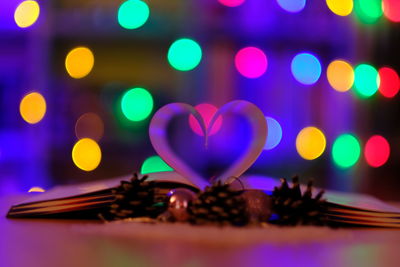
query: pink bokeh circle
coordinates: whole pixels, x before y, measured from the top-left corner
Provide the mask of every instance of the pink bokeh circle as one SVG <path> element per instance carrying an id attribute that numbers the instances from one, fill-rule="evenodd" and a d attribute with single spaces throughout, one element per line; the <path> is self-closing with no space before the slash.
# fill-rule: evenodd
<path id="1" fill-rule="evenodd" d="M 236 7 L 244 3 L 246 1 L 244 0 L 218 0 L 221 4 L 229 7 Z"/>
<path id="2" fill-rule="evenodd" d="M 382 6 L 383 4 L 383 10 L 385 15 L 390 21 L 395 22 L 400 22 L 400 1 L 398 0 L 383 0 Z"/>
<path id="3" fill-rule="evenodd" d="M 211 121 L 215 113 L 217 112 L 218 108 L 211 104 L 206 103 L 202 103 L 194 107 L 197 111 L 202 117 L 205 123 L 206 128 L 207 128 Z M 197 134 L 201 136 L 205 136 L 204 135 L 199 123 L 196 118 L 192 115 L 190 115 L 189 118 L 189 124 L 192 130 Z M 222 123 L 222 116 L 219 116 L 215 122 L 214 123 L 208 136 L 210 136 L 216 133 L 220 130 Z"/>
<path id="4" fill-rule="evenodd" d="M 267 57 L 263 51 L 258 48 L 254 47 L 247 47 L 238 51 L 235 57 L 235 64 L 236 68 L 240 74 L 248 78 L 258 78 L 263 75 L 266 71 L 268 66 L 268 62 Z"/>

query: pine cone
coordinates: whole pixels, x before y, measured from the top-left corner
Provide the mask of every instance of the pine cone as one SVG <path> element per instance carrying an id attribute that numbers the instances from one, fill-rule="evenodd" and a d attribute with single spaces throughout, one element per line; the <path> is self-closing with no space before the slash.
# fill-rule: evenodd
<path id="1" fill-rule="evenodd" d="M 197 199 L 193 201 L 193 202 L 189 208 L 190 219 L 188 220 L 193 224 L 199 224 L 197 225 L 209 224 L 228 225 L 241 226 L 247 224 L 248 218 L 246 211 L 246 202 L 240 197 L 241 191 L 234 191 L 229 188 L 229 184 L 221 184 L 221 182 L 217 182 L 216 184 L 208 187 L 197 195 Z"/>
<path id="2" fill-rule="evenodd" d="M 111 206 L 108 216 L 102 216 L 112 219 L 121 219 L 137 217 L 146 217 L 155 218 L 160 214 L 166 210 L 166 205 L 156 197 L 156 187 L 154 181 L 145 181 L 149 177 L 145 175 L 139 179 L 139 174 L 135 173 L 130 181 L 121 181 L 121 185 L 111 192 L 115 195 L 115 199 Z"/>
<path id="3" fill-rule="evenodd" d="M 290 189 L 286 180 L 287 179 L 281 179 L 281 183 L 280 187 L 275 187 L 272 195 L 273 205 L 272 209 L 277 218 L 269 222 L 280 225 L 324 225 L 328 224 L 327 218 L 324 211 L 326 210 L 326 202 L 322 198 L 324 191 L 320 191 L 314 199 L 312 196 L 312 187 L 313 181 L 308 181 L 307 190 L 302 194 L 299 183 L 299 178 L 296 176 L 292 178 L 293 185 Z"/>

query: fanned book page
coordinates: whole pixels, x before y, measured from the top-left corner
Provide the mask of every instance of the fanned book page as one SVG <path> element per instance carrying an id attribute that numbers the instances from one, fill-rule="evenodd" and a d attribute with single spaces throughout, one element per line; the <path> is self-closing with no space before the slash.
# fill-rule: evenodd
<path id="1" fill-rule="evenodd" d="M 112 189 L 120 185 L 120 181 L 129 180 L 132 176 L 123 176 L 106 180 L 73 185 L 57 186 L 46 192 L 25 200 L 12 206 L 7 215 L 8 218 L 26 217 L 39 218 L 37 217 L 66 218 L 97 218 L 97 214 L 109 208 L 114 199 Z M 157 184 L 156 194 L 163 195 L 167 194 L 171 189 L 179 187 L 187 187 L 194 190 L 198 190 L 190 182 L 173 172 L 164 172 L 160 173 L 154 173 L 150 174 L 148 180 L 154 180 Z"/>
<path id="2" fill-rule="evenodd" d="M 97 214 L 109 208 L 114 199 L 111 190 L 118 186 L 122 180 L 128 180 L 131 176 L 124 176 L 111 179 L 75 185 L 59 186 L 39 195 L 29 198 L 22 202 L 12 206 L 7 215 L 9 218 L 38 217 L 67 218 L 96 218 Z M 327 214 L 326 214 L 331 221 L 339 223 L 343 225 L 356 226 L 400 228 L 400 208 L 390 205 L 371 196 L 359 194 L 347 193 L 331 191 L 327 191 L 324 198 L 329 202 Z M 153 180 L 157 182 L 157 193 L 161 195 L 165 194 L 173 188 L 180 187 L 187 187 L 197 191 L 197 188 L 187 180 L 175 172 L 162 172 L 149 174 L 149 180 Z M 242 188 L 249 189 L 259 189 L 271 193 L 275 186 L 279 186 L 279 180 L 263 176 L 245 176 L 240 179 Z M 305 190 L 305 186 L 302 186 L 302 190 Z"/>

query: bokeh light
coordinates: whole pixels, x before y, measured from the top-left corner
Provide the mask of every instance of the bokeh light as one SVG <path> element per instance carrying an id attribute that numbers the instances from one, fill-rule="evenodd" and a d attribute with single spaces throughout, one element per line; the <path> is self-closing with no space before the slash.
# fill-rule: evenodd
<path id="1" fill-rule="evenodd" d="M 354 81 L 354 71 L 351 65 L 347 62 L 343 60 L 335 60 L 329 64 L 327 71 L 327 75 L 328 81 L 330 84 L 336 91 L 343 92 L 350 90 L 353 85 Z"/>
<path id="2" fill-rule="evenodd" d="M 303 10 L 306 4 L 306 0 L 277 0 L 278 5 L 283 9 L 286 11 L 293 13 L 295 13 L 299 12 Z"/>
<path id="3" fill-rule="evenodd" d="M 315 127 L 307 127 L 302 129 L 297 136 L 296 141 L 296 147 L 297 151 L 301 157 L 307 160 L 313 160 L 317 158 L 322 155 L 326 147 L 326 139 L 324 133 L 319 129 Z"/>
<path id="4" fill-rule="evenodd" d="M 46 190 L 41 187 L 37 186 L 33 186 L 35 187 L 31 187 L 28 191 L 28 193 L 42 193 L 46 191 Z"/>
<path id="5" fill-rule="evenodd" d="M 353 7 L 353 0 L 326 0 L 327 5 L 330 10 L 335 14 L 341 16 L 347 16 L 352 13 Z"/>
<path id="6" fill-rule="evenodd" d="M 278 121 L 271 117 L 266 117 L 268 129 L 268 134 L 265 146 L 264 147 L 265 150 L 270 150 L 276 147 L 280 142 L 282 138 L 282 130 L 281 126 Z"/>
<path id="7" fill-rule="evenodd" d="M 317 57 L 309 53 L 300 53 L 295 56 L 292 61 L 291 66 L 291 70 L 293 75 L 297 81 L 305 85 L 311 85 L 317 82 L 320 77 L 321 73 L 321 66 L 320 62 Z"/>
<path id="8" fill-rule="evenodd" d="M 360 156 L 361 151 L 360 144 L 356 137 L 350 134 L 342 134 L 335 140 L 332 149 L 332 154 L 333 160 L 336 165 L 341 168 L 348 168 L 354 165 L 358 160 Z"/>
<path id="9" fill-rule="evenodd" d="M 141 121 L 145 119 L 149 116 L 153 109 L 153 98 L 151 94 L 147 90 L 143 88 L 132 88 L 127 91 L 122 97 L 121 102 L 121 108 L 123 113 L 129 120 L 134 121 Z"/>
<path id="10" fill-rule="evenodd" d="M 394 22 L 400 22 L 400 1 L 398 0 L 383 0 L 383 11 L 386 18 Z"/>
<path id="11" fill-rule="evenodd" d="M 20 103 L 20 113 L 23 119 L 27 122 L 31 124 L 35 124 L 41 121 L 45 115 L 46 111 L 46 103 L 45 99 L 40 93 L 36 92 L 32 92 L 24 96 Z"/>
<path id="12" fill-rule="evenodd" d="M 193 69 L 200 63 L 202 56 L 202 51 L 200 45 L 195 41 L 191 39 L 183 38 L 175 41 L 169 48 L 167 57 L 169 62 L 172 67 L 180 71 L 188 71 Z"/>
<path id="13" fill-rule="evenodd" d="M 257 78 L 264 74 L 267 70 L 268 62 L 267 58 L 264 52 L 258 48 L 254 47 L 247 47 L 242 49 L 236 54 L 235 59 L 235 65 L 240 74 L 248 78 Z"/>
<path id="14" fill-rule="evenodd" d="M 366 98 L 370 97 L 376 93 L 378 89 L 379 85 L 379 77 L 378 72 L 373 66 L 366 64 L 359 64 L 355 69 L 355 75 L 354 88 L 358 95 L 364 98 Z"/>
<path id="15" fill-rule="evenodd" d="M 65 62 L 65 66 L 68 73 L 71 77 L 77 79 L 82 78 L 88 75 L 91 71 L 94 65 L 94 56 L 92 52 L 89 48 L 85 47 L 78 47 L 73 49 L 67 54 Z"/>
<path id="16" fill-rule="evenodd" d="M 398 92 L 400 88 L 400 81 L 399 77 L 397 73 L 394 69 L 387 67 L 383 67 L 378 70 L 380 81 L 379 90 L 382 95 L 388 98 L 391 98 L 395 96 Z"/>
<path id="17" fill-rule="evenodd" d="M 382 15 L 383 11 L 382 10 L 382 0 L 354 0 L 354 10 L 360 21 L 367 24 L 371 24 L 376 22 Z"/>
<path id="18" fill-rule="evenodd" d="M 224 5 L 230 7 L 236 7 L 241 5 L 246 1 L 244 0 L 219 0 L 217 1 Z"/>
<path id="19" fill-rule="evenodd" d="M 156 172 L 162 172 L 173 171 L 173 169 L 162 159 L 158 156 L 151 156 L 144 161 L 141 168 L 141 172 L 142 174 L 146 174 Z"/>
<path id="20" fill-rule="evenodd" d="M 140 27 L 148 20 L 150 12 L 148 5 L 144 2 L 140 0 L 129 0 L 122 3 L 119 8 L 117 17 L 119 25 L 126 29 L 136 29 Z"/>
<path id="21" fill-rule="evenodd" d="M 76 142 L 72 150 L 72 158 L 75 165 L 80 169 L 86 171 L 91 171 L 97 168 L 101 161 L 102 154 L 99 145 L 93 140 L 89 138 L 84 138 Z"/>
<path id="22" fill-rule="evenodd" d="M 205 103 L 201 103 L 203 104 L 196 105 L 195 108 L 202 117 L 204 121 L 206 128 L 208 127 L 214 115 L 218 110 L 218 108 L 211 104 Z M 197 134 L 201 136 L 204 136 L 204 134 L 199 123 L 196 118 L 192 115 L 190 115 L 189 118 L 189 124 L 192 130 Z M 210 136 L 216 133 L 220 130 L 222 123 L 222 116 L 219 116 L 212 126 L 210 133 L 207 135 Z"/>
<path id="23" fill-rule="evenodd" d="M 371 167 L 379 167 L 385 164 L 389 158 L 390 154 L 390 146 L 387 140 L 383 137 L 378 135 L 373 135 L 367 142 L 365 146 L 364 155 L 367 162 Z"/>
<path id="24" fill-rule="evenodd" d="M 102 120 L 96 113 L 89 112 L 80 116 L 76 122 L 75 127 L 75 132 L 76 136 L 78 139 L 87 138 L 94 139 L 92 140 L 98 141 L 102 138 L 104 131 L 104 124 Z"/>
<path id="25" fill-rule="evenodd" d="M 14 19 L 17 25 L 21 28 L 26 28 L 32 26 L 37 20 L 39 16 L 40 12 L 40 8 L 39 4 L 35 1 L 29 1 L 31 0 L 27 1 L 24 1 L 19 4 L 15 10 L 14 15 Z"/>

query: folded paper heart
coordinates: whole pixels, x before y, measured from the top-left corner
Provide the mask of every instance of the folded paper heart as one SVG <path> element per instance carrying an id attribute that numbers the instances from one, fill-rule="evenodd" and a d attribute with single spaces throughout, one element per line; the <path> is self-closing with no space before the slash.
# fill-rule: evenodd
<path id="1" fill-rule="evenodd" d="M 266 120 L 262 111 L 255 105 L 247 101 L 241 100 L 236 100 L 226 104 L 216 112 L 208 125 L 206 125 L 202 117 L 193 106 L 183 103 L 174 103 L 168 104 L 158 110 L 153 117 L 150 124 L 149 131 L 150 139 L 153 146 L 156 151 L 161 158 L 178 173 L 183 176 L 201 189 L 210 184 L 209 179 L 198 174 L 175 153 L 170 146 L 167 136 L 167 129 L 170 122 L 175 116 L 182 114 L 191 114 L 198 122 L 204 135 L 206 147 L 208 144 L 208 140 L 212 127 L 219 116 L 229 113 L 236 115 L 243 116 L 250 124 L 252 133 L 250 143 L 240 157 L 218 177 L 215 180 L 223 183 L 233 177 L 240 177 L 256 160 L 263 150 L 266 140 L 268 132 Z"/>

